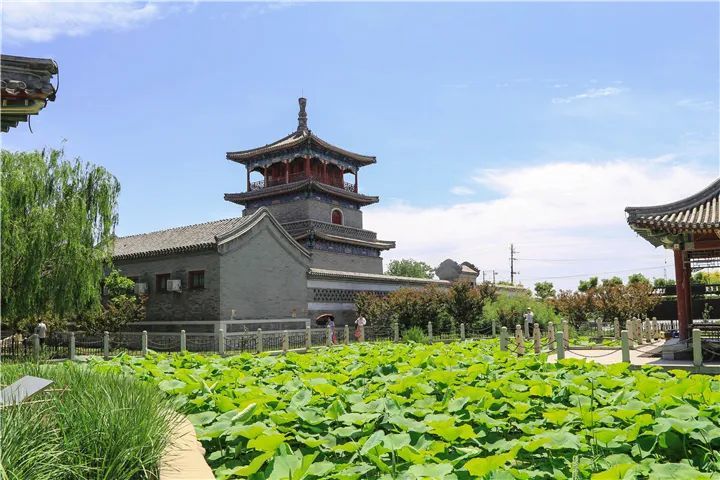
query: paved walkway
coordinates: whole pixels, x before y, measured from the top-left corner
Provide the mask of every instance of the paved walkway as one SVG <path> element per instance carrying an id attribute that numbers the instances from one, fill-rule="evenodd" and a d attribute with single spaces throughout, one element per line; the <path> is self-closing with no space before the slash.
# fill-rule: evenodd
<path id="1" fill-rule="evenodd" d="M 652 365 L 670 368 L 693 368 L 692 360 L 665 360 L 660 357 L 660 351 L 665 342 L 663 339 L 650 344 L 641 345 L 630 350 L 630 363 L 633 365 Z M 574 348 L 565 352 L 565 358 L 587 359 L 602 364 L 609 364 L 620 363 L 622 360 L 622 353 L 620 347 L 616 350 L 582 349 Z M 713 370 L 718 369 L 716 373 L 720 373 L 720 362 L 707 362 L 703 365 L 708 369 Z M 556 355 L 554 354 L 548 356 L 548 361 L 556 362 Z"/>
<path id="2" fill-rule="evenodd" d="M 214 474 L 204 459 L 205 450 L 197 439 L 194 427 L 188 419 L 184 417 L 173 433 L 171 444 L 165 452 L 160 468 L 159 480 L 215 480 Z"/>

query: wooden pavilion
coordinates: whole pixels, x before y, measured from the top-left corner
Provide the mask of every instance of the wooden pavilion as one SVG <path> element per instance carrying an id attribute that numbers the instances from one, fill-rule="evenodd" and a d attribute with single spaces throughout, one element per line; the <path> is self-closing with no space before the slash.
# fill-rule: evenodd
<path id="1" fill-rule="evenodd" d="M 644 207 L 627 207 L 625 210 L 630 227 L 654 246 L 672 249 L 674 253 L 675 272 L 677 291 L 677 311 L 680 339 L 688 339 L 692 313 L 691 290 L 690 286 L 692 273 L 703 269 L 720 267 L 720 177 L 705 189 L 687 198 L 668 204 Z"/>

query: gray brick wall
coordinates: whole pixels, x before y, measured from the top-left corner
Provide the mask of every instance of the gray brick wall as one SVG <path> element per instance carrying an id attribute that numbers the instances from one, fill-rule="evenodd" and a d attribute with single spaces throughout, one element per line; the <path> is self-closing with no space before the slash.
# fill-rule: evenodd
<path id="1" fill-rule="evenodd" d="M 226 318 L 230 317 L 231 310 L 235 309 L 235 319 L 283 318 L 290 317 L 294 308 L 298 317 L 307 316 L 307 300 L 306 275 L 309 259 L 301 254 L 266 218 L 259 223 L 254 229 L 241 237 L 221 247 L 220 264 L 220 306 L 222 315 Z"/>
<path id="2" fill-rule="evenodd" d="M 219 255 L 215 252 L 205 252 L 192 254 L 177 255 L 145 259 L 115 261 L 116 266 L 124 276 L 140 277 L 140 281 L 148 284 L 149 294 L 146 306 L 146 320 L 151 321 L 176 321 L 199 320 L 215 321 L 220 319 L 220 284 Z M 172 279 L 181 279 L 182 293 L 171 292 L 163 293 L 156 292 L 155 275 L 169 273 Z M 205 288 L 201 290 L 188 290 L 188 272 L 195 270 L 205 270 Z"/>
<path id="3" fill-rule="evenodd" d="M 383 268 L 382 257 L 374 257 L 346 254 L 341 254 L 317 250 L 312 250 L 312 264 L 313 268 L 317 268 L 352 272 L 382 274 Z"/>
<path id="4" fill-rule="evenodd" d="M 331 211 L 334 209 L 340 209 L 343 214 L 343 224 L 351 227 L 362 228 L 362 212 L 359 210 L 346 208 L 338 204 L 331 204 L 311 199 L 306 201 L 307 203 L 307 216 L 311 219 L 327 222 L 331 222 Z"/>

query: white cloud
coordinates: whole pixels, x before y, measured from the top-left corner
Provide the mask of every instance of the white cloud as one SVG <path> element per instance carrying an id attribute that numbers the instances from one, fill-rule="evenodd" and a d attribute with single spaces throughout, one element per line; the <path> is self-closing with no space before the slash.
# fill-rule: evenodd
<path id="1" fill-rule="evenodd" d="M 480 171 L 474 178 L 477 185 L 496 193 L 497 197 L 489 201 L 456 203 L 447 207 L 421 208 L 405 203 L 368 207 L 365 217 L 367 228 L 378 232 L 379 237 L 397 241 L 397 249 L 384 254 L 385 262 L 398 258 L 418 258 L 435 265 L 446 258 L 472 262 L 484 269 L 501 271 L 500 279 L 508 279 L 509 244 L 513 243 L 520 252 L 518 268 L 522 273 L 520 280 L 531 286 L 537 279 L 582 274 L 586 277 L 596 273 L 629 270 L 643 271 L 650 276 L 662 276 L 664 263 L 668 253 L 651 245 L 634 234 L 626 224 L 624 210 L 626 206 L 652 205 L 676 200 L 704 188 L 718 173 L 676 164 L 669 155 L 652 159 L 622 159 L 600 163 L 578 163 L 560 162 L 514 169 Z M 579 278 L 553 280 L 558 287 L 567 288 L 576 286 Z M 672 264 L 670 260 L 667 272 L 672 277 Z"/>
<path id="2" fill-rule="evenodd" d="M 455 186 L 450 190 L 452 194 L 462 196 L 473 195 L 476 191 L 466 186 Z"/>
<path id="3" fill-rule="evenodd" d="M 568 86 L 568 84 L 564 83 L 555 83 L 557 84 L 553 84 L 553 88 L 564 88 Z"/>
<path id="4" fill-rule="evenodd" d="M 552 103 L 561 104 L 567 104 L 579 100 L 604 97 L 615 96 L 623 92 L 623 89 L 616 87 L 607 87 L 603 88 L 591 88 L 582 93 L 576 95 L 565 97 L 557 97 L 552 99 Z"/>
<path id="5" fill-rule="evenodd" d="M 707 111 L 712 111 L 715 107 L 715 102 L 708 100 L 702 100 L 691 98 L 686 98 L 676 102 L 676 106 L 690 109 L 694 110 Z"/>
<path id="6" fill-rule="evenodd" d="M 50 41 L 61 35 L 66 35 L 72 37 L 86 35 L 98 30 L 108 30 L 127 29 L 160 18 L 161 8 L 155 3 L 98 3 L 92 2 L 70 3 L 30 2 L 4 2 L 2 23 L 4 40 L 14 42 L 41 42 Z"/>

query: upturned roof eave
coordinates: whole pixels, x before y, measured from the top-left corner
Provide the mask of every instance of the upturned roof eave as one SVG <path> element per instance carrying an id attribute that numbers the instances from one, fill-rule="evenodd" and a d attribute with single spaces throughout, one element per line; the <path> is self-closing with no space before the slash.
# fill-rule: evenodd
<path id="1" fill-rule="evenodd" d="M 661 215 L 666 215 L 698 207 L 714 197 L 720 195 L 720 178 L 719 178 L 702 190 L 692 195 L 677 201 L 665 204 L 651 206 L 631 207 L 626 207 L 625 211 L 628 215 L 628 222 L 633 223 L 638 218 Z"/>
<path id="2" fill-rule="evenodd" d="M 375 196 L 369 196 L 345 190 L 308 179 L 303 181 L 284 184 L 246 192 L 232 193 L 225 193 L 224 199 L 231 202 L 243 204 L 249 201 L 268 197 L 283 193 L 290 193 L 303 190 L 305 188 L 311 188 L 338 196 L 365 205 L 367 205 L 379 202 L 379 198 Z"/>
<path id="3" fill-rule="evenodd" d="M 244 164 L 250 163 L 261 158 L 266 155 L 284 151 L 284 150 L 291 151 L 307 144 L 311 149 L 313 141 L 320 146 L 337 154 L 366 165 L 376 163 L 376 157 L 356 153 L 343 149 L 323 140 L 309 131 L 294 132 L 270 144 L 252 149 L 232 152 L 226 152 L 226 159 L 239 163 Z M 297 140 L 287 141 L 294 136 L 297 136 Z"/>

